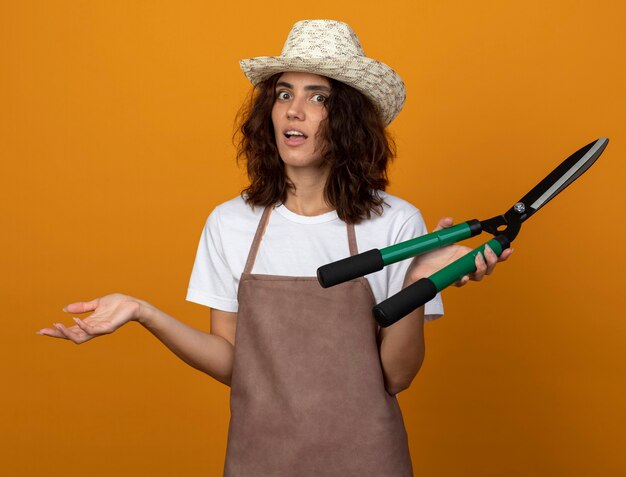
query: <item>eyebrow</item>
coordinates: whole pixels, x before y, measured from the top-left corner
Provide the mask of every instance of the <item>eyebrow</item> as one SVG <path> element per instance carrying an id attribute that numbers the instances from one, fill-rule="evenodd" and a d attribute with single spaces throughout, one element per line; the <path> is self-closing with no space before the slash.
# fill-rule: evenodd
<path id="1" fill-rule="evenodd" d="M 328 86 L 322 85 L 308 85 L 304 87 L 305 92 L 306 91 L 315 91 L 322 90 L 320 91 L 330 92 L 331 90 Z M 278 87 L 280 86 L 285 87 L 290 89 L 294 89 L 294 86 L 291 84 L 283 81 L 279 81 L 276 85 Z"/>

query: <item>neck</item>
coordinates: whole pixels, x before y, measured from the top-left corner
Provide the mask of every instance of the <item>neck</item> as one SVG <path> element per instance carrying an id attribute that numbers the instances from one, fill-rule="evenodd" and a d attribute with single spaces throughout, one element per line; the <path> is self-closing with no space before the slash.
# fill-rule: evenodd
<path id="1" fill-rule="evenodd" d="M 308 216 L 320 215 L 324 213 L 329 212 L 334 209 L 330 205 L 326 203 L 324 196 L 324 190 L 328 174 L 328 168 L 295 168 L 287 167 L 285 172 L 295 187 L 295 190 L 290 190 L 287 195 L 287 199 L 284 205 L 291 211 L 299 215 Z"/>

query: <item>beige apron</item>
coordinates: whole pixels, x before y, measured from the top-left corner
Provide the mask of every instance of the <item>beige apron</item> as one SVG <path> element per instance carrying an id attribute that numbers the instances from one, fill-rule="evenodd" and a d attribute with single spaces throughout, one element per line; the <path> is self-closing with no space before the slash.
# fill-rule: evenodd
<path id="1" fill-rule="evenodd" d="M 296 277 L 252 274 L 252 269 L 271 210 L 267 208 L 262 215 L 239 286 L 236 343 L 231 388 L 231 414 L 225 470 L 226 477 L 267 477 L 352 476 L 401 477 L 413 475 L 406 434 L 397 400 L 385 391 L 377 341 L 377 329 L 371 311 L 375 301 L 367 280 L 361 278 L 327 289 L 322 288 L 315 277 Z M 350 255 L 358 253 L 353 225 L 347 225 Z"/>

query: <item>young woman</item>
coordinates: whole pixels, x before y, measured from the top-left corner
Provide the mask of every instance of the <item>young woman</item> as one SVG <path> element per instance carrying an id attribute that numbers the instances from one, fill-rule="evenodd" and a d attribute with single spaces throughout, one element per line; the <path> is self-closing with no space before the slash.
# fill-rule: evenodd
<path id="1" fill-rule="evenodd" d="M 246 161 L 250 184 L 241 196 L 219 206 L 210 215 L 202 234 L 187 299 L 211 307 L 211 334 L 193 329 L 142 300 L 119 294 L 67 305 L 66 311 L 73 314 L 94 312 L 71 327 L 58 324 L 39 333 L 80 343 L 113 331 L 129 321 L 138 321 L 188 364 L 231 386 L 231 416 L 225 474 L 229 476 L 304 476 L 317 475 L 398 477 L 412 475 L 406 434 L 395 395 L 408 387 L 421 365 L 424 354 L 423 322 L 443 314 L 439 297 L 388 328 L 378 329 L 370 311 L 373 305 L 423 276 L 427 276 L 469 251 L 457 244 L 418 257 L 410 263 L 398 263 L 370 276 L 327 289 L 320 288 L 314 273 L 319 266 L 371 248 L 380 248 L 426 233 L 420 212 L 409 203 L 385 193 L 387 164 L 394 152 L 384 129 L 398 114 L 404 102 L 404 84 L 390 67 L 366 57 L 353 31 L 343 22 L 319 20 L 298 22 L 291 30 L 281 56 L 243 60 L 240 65 L 256 88 L 251 104 L 242 114 L 239 157 Z M 489 249 L 476 260 L 477 271 L 458 283 L 481 279 L 512 252 L 507 249 L 499 258 Z M 452 225 L 451 219 L 441 219 L 438 228 Z"/>

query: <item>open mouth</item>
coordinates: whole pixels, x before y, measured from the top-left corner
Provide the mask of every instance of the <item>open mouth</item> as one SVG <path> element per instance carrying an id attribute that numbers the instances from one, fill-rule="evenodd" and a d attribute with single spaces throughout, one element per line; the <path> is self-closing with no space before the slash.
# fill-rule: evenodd
<path id="1" fill-rule="evenodd" d="M 294 130 L 289 130 L 284 132 L 284 136 L 288 139 L 306 139 L 307 137 L 305 134 L 300 131 Z"/>

